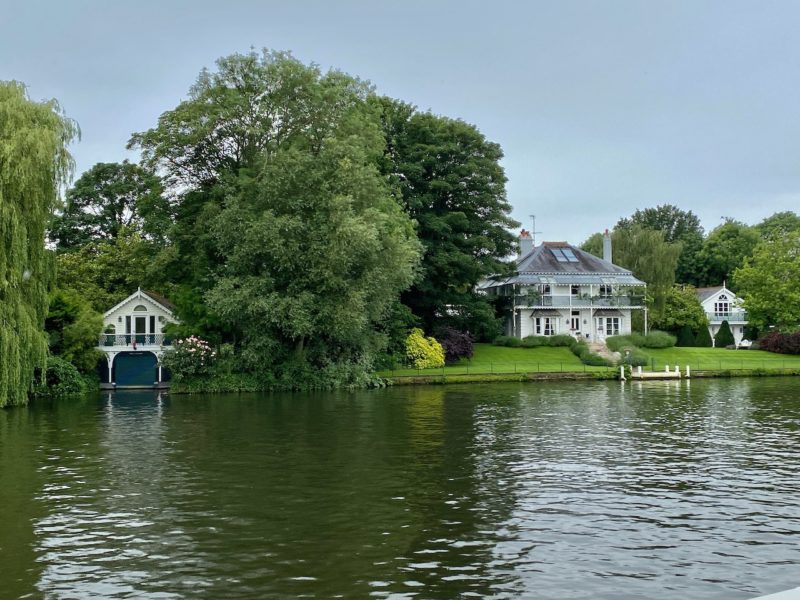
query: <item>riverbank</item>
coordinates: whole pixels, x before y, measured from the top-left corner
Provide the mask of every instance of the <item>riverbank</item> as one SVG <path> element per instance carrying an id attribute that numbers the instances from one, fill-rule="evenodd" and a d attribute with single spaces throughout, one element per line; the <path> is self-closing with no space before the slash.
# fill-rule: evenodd
<path id="1" fill-rule="evenodd" d="M 601 372 L 525 373 L 471 374 L 449 374 L 427 375 L 401 376 L 385 378 L 388 385 L 425 385 L 479 383 L 526 382 L 543 381 L 581 381 L 620 380 L 619 369 Z M 671 379 L 675 380 L 701 378 L 705 379 L 714 378 L 753 377 L 783 377 L 800 376 L 800 369 L 777 369 L 773 370 L 757 369 L 738 369 L 740 370 L 704 371 L 692 371 L 689 378 L 682 375 L 681 379 Z M 630 379 L 628 381 L 641 381 Z"/>

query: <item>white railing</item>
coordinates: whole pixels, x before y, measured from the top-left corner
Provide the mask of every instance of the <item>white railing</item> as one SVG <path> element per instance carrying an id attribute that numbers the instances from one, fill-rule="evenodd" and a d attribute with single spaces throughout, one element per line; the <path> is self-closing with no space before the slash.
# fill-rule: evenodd
<path id="1" fill-rule="evenodd" d="M 516 306 L 567 308 L 571 307 L 578 308 L 638 307 L 644 306 L 644 296 L 629 295 L 597 296 L 592 297 L 569 295 L 550 295 L 522 294 L 515 297 Z"/>
<path id="2" fill-rule="evenodd" d="M 133 347 L 134 342 L 136 346 L 168 346 L 172 344 L 172 339 L 164 334 L 100 334 L 98 347 L 111 347 L 120 346 Z"/>
<path id="3" fill-rule="evenodd" d="M 732 310 L 730 311 L 721 311 L 707 312 L 706 314 L 710 322 L 714 323 L 721 322 L 725 320 L 729 321 L 747 321 L 747 315 L 746 311 L 740 310 Z"/>

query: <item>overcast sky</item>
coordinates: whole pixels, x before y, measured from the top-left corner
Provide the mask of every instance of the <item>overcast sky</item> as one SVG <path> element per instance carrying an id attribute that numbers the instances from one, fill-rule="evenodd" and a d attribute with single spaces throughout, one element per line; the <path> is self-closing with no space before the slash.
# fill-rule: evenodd
<path id="1" fill-rule="evenodd" d="M 371 81 L 380 92 L 476 125 L 491 140 L 501 143 L 514 217 L 529 227 L 529 214 L 536 214 L 539 239 L 580 241 L 638 209 L 668 202 L 697 213 L 708 231 L 729 216 L 752 224 L 776 211 L 800 209 L 800 43 L 797 36 L 800 2 L 726 1 L 446 1 L 153 0 L 0 0 L 0 78 L 24 81 L 34 99 L 55 97 L 82 128 L 82 140 L 72 148 L 80 173 L 100 161 L 117 161 L 129 156 L 124 147 L 131 133 L 152 127 L 161 113 L 178 105 L 202 67 L 213 66 L 215 58 L 255 46 L 292 51 L 301 60 L 339 69 Z"/>

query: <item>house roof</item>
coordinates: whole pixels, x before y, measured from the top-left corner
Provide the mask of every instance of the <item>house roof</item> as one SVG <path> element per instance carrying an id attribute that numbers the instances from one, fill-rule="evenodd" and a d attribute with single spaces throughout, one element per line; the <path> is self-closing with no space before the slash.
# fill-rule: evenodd
<path id="1" fill-rule="evenodd" d="M 544 242 L 516 261 L 517 273 L 507 279 L 481 282 L 479 290 L 505 284 L 523 284 L 527 285 L 542 284 L 617 284 L 643 287 L 645 283 L 638 279 L 628 270 L 593 255 L 565 242 Z"/>
<path id="2" fill-rule="evenodd" d="M 152 292 L 146 292 L 139 288 L 138 290 L 104 313 L 104 317 L 107 317 L 128 303 L 135 299 L 147 298 L 149 300 L 159 305 L 172 315 L 175 308 L 173 304 L 161 296 Z"/>
<path id="3" fill-rule="evenodd" d="M 738 300 L 738 296 L 727 288 L 725 284 L 721 286 L 704 287 L 696 288 L 696 294 L 701 303 L 718 294 L 723 291 L 725 291 L 730 300 Z"/>

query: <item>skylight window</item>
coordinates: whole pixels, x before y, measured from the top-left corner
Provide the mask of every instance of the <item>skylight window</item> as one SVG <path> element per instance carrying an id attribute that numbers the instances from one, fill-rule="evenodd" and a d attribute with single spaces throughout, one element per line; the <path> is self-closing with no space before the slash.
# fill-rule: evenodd
<path id="1" fill-rule="evenodd" d="M 567 258 L 564 254 L 561 248 L 550 248 L 551 253 L 554 255 L 558 262 L 568 262 Z"/>
<path id="2" fill-rule="evenodd" d="M 578 262 L 578 260 L 571 248 L 563 248 L 561 250 L 568 262 Z"/>

